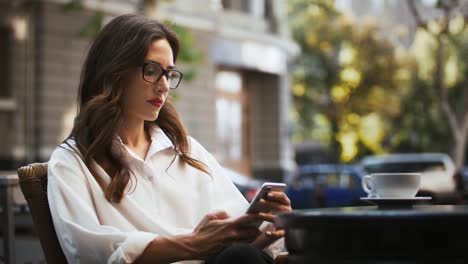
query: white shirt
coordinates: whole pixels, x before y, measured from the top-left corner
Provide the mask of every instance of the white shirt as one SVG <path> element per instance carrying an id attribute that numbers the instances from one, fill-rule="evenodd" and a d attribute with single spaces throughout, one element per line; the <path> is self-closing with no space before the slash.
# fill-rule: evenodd
<path id="1" fill-rule="evenodd" d="M 151 133 L 151 144 L 145 160 L 143 160 L 123 144 L 119 137 L 114 140 L 113 153 L 123 157 L 135 174 L 136 182 L 132 179 L 127 186 L 127 193 L 119 203 L 108 203 L 101 188 L 79 156 L 68 146 L 63 144 L 54 151 L 48 164 L 48 198 L 55 229 L 61 246 L 69 263 L 132 263 L 140 256 L 149 243 L 157 237 L 191 233 L 205 215 L 218 210 L 223 210 L 233 217 L 242 215 L 249 204 L 229 179 L 225 176 L 223 168 L 216 161 L 197 141 L 190 137 L 191 156 L 205 163 L 210 170 L 211 176 L 185 164 L 176 157 L 172 165 L 170 165 L 175 155 L 173 144 L 160 128 L 156 127 Z M 284 246 L 282 238 L 264 250 L 274 258 Z M 107 184 L 111 177 L 98 165 L 98 172 Z M 185 261 L 179 263 L 200 263 L 200 261 Z M 76 146 L 74 140 L 68 140 L 69 145 Z"/>

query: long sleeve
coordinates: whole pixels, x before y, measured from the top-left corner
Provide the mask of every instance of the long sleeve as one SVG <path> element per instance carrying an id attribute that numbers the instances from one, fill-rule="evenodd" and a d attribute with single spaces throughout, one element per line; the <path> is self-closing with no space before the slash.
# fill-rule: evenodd
<path id="1" fill-rule="evenodd" d="M 198 142 L 192 139 L 191 142 L 193 150 L 202 149 L 198 155 L 202 157 L 209 167 L 213 178 L 214 198 L 214 208 L 217 210 L 224 210 L 233 217 L 239 216 L 245 213 L 249 204 L 245 198 L 226 175 L 224 169 L 209 152 L 204 149 Z M 280 239 L 263 250 L 274 258 L 284 249 L 284 239 Z M 270 223 L 264 222 L 260 228 L 263 231 L 269 228 Z"/>
<path id="2" fill-rule="evenodd" d="M 69 263 L 132 263 L 144 250 L 151 241 L 158 236 L 153 233 L 139 231 L 133 228 L 128 228 L 124 231 L 113 226 L 107 225 L 102 225 L 96 212 L 95 202 L 93 198 L 92 185 L 89 181 L 90 172 L 78 156 L 70 150 L 59 147 L 53 154 L 49 162 L 48 177 L 48 200 L 55 228 L 62 248 Z"/>

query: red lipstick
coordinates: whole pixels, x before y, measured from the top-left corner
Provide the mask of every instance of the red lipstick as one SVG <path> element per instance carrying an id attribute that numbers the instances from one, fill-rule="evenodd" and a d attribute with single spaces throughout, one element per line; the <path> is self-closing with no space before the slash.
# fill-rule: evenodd
<path id="1" fill-rule="evenodd" d="M 154 106 L 159 108 L 162 107 L 163 103 L 163 100 L 159 98 L 154 98 L 156 99 L 147 100 L 147 102 L 148 102 Z"/>

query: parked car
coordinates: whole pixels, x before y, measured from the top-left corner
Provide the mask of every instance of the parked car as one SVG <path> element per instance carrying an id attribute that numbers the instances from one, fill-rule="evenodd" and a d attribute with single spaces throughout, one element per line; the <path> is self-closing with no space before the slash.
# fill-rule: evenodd
<path id="1" fill-rule="evenodd" d="M 422 173 L 421 184 L 418 196 L 432 196 L 434 203 L 452 203 L 457 201 L 459 197 L 456 190 L 457 186 L 457 175 L 455 166 L 452 160 L 447 154 L 439 153 L 412 153 L 408 154 L 398 153 L 399 154 L 377 155 L 364 157 L 361 162 L 362 169 L 366 174 L 377 173 L 394 173 L 399 172 L 418 173 Z"/>
<path id="2" fill-rule="evenodd" d="M 315 208 L 322 207 L 333 207 L 352 206 L 362 204 L 360 198 L 368 195 L 361 189 L 361 180 L 362 174 L 359 169 L 351 165 L 333 164 L 315 164 L 313 165 L 305 165 L 298 168 L 297 171 L 287 177 L 286 182 L 288 185 L 286 192 L 291 201 L 293 209 Z"/>
<path id="3" fill-rule="evenodd" d="M 224 167 L 226 175 L 231 179 L 231 180 L 234 184 L 249 202 L 252 200 L 256 193 L 260 188 L 263 183 L 263 181 L 251 178 L 247 176 L 230 169 Z"/>
<path id="4" fill-rule="evenodd" d="M 457 188 L 457 189 L 460 193 L 462 197 L 465 202 L 468 202 L 468 166 L 465 166 L 458 170 L 458 176 L 457 181 L 458 179 Z"/>

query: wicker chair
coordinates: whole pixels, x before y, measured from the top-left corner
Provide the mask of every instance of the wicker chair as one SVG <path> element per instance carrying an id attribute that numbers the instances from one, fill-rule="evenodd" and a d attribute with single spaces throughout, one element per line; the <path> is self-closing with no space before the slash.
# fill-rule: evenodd
<path id="1" fill-rule="evenodd" d="M 18 170 L 19 184 L 28 204 L 36 230 L 38 234 L 41 246 L 43 250 L 47 263 L 55 264 L 56 263 L 67 263 L 66 259 L 60 245 L 55 231 L 50 212 L 47 196 L 47 163 L 35 163 L 19 168 Z"/>

